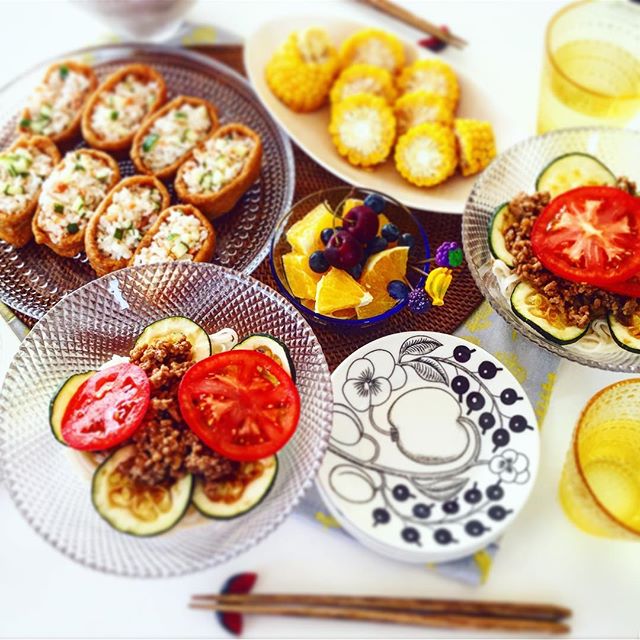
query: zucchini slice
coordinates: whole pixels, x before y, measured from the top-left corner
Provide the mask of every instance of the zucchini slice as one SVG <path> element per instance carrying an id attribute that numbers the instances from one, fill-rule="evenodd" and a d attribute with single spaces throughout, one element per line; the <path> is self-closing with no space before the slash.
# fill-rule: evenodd
<path id="1" fill-rule="evenodd" d="M 226 520 L 235 518 L 245 514 L 253 509 L 265 499 L 274 484 L 278 469 L 278 458 L 274 455 L 260 461 L 264 468 L 261 475 L 251 481 L 245 488 L 241 496 L 233 502 L 219 501 L 213 501 L 206 496 L 201 479 L 196 481 L 192 499 L 195 507 L 202 515 L 209 518 Z"/>
<path id="2" fill-rule="evenodd" d="M 616 179 L 612 172 L 598 159 L 586 153 L 576 152 L 563 155 L 553 160 L 541 171 L 536 181 L 536 191 L 548 191 L 552 198 L 571 189 L 583 186 L 595 186 L 600 185 L 615 186 Z"/>
<path id="3" fill-rule="evenodd" d="M 506 247 L 503 231 L 508 223 L 508 216 L 509 214 L 508 201 L 496 207 L 489 226 L 489 245 L 491 253 L 495 258 L 503 261 L 507 266 L 512 268 L 516 264 L 513 256 Z"/>
<path id="4" fill-rule="evenodd" d="M 211 343 L 207 332 L 199 325 L 193 321 L 183 316 L 172 316 L 154 322 L 146 327 L 135 342 L 135 346 L 150 344 L 158 339 L 166 337 L 172 334 L 183 334 L 192 345 L 194 352 L 194 358 L 196 362 L 201 360 L 211 355 Z"/>
<path id="5" fill-rule="evenodd" d="M 55 438 L 61 443 L 66 445 L 61 433 L 61 425 L 64 414 L 71 399 L 81 385 L 96 372 L 92 370 L 82 373 L 78 373 L 71 376 L 62 384 L 50 402 L 49 415 L 49 421 L 52 432 Z"/>
<path id="6" fill-rule="evenodd" d="M 637 325 L 634 321 L 634 327 L 631 328 L 621 323 L 616 319 L 614 314 L 608 314 L 608 323 L 613 339 L 621 348 L 634 353 L 640 353 L 640 318 L 634 317 L 634 320 L 638 320 Z"/>
<path id="7" fill-rule="evenodd" d="M 583 329 L 575 326 L 565 324 L 559 319 L 551 320 L 545 310 L 548 303 L 547 299 L 525 282 L 519 282 L 511 294 L 511 306 L 514 312 L 518 317 L 548 340 L 561 345 L 566 345 L 576 342 L 588 331 L 588 326 Z"/>
<path id="8" fill-rule="evenodd" d="M 246 337 L 237 344 L 233 349 L 258 351 L 271 358 L 283 368 L 295 382 L 295 368 L 289 351 L 287 347 L 284 343 L 268 333 L 255 333 Z"/>
<path id="9" fill-rule="evenodd" d="M 119 465 L 135 453 L 134 445 L 128 445 L 117 450 L 98 467 L 94 473 L 92 484 L 92 499 L 94 506 L 101 517 L 116 530 L 135 536 L 153 536 L 167 531 L 178 523 L 189 507 L 193 488 L 193 480 L 191 475 L 187 475 L 168 488 L 160 487 L 149 489 L 136 488 L 130 480 L 118 471 Z"/>

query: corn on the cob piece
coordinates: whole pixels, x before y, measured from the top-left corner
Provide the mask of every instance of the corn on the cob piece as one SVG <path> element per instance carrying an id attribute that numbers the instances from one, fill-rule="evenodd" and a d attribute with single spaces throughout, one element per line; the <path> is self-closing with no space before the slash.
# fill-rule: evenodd
<path id="1" fill-rule="evenodd" d="M 397 122 L 398 135 L 402 135 L 415 126 L 428 122 L 439 122 L 451 127 L 453 123 L 453 113 L 448 102 L 441 96 L 423 91 L 415 91 L 401 96 L 394 105 L 394 110 Z"/>
<path id="2" fill-rule="evenodd" d="M 492 127 L 489 122 L 470 119 L 456 119 L 454 123 L 454 130 L 457 138 L 460 169 L 463 176 L 470 176 L 483 170 L 496 155 L 495 141 Z"/>
<path id="3" fill-rule="evenodd" d="M 358 94 L 346 98 L 332 107 L 331 119 L 329 129 L 334 144 L 340 155 L 344 156 L 351 164 L 364 167 L 374 165 L 383 161 L 388 157 L 395 138 L 395 119 L 392 109 L 383 98 L 367 94 Z"/>
<path id="4" fill-rule="evenodd" d="M 364 29 L 353 34 L 344 41 L 340 48 L 340 58 L 342 66 L 346 67 L 355 64 L 368 64 L 386 69 L 392 73 L 398 72 L 404 64 L 405 60 L 404 46 L 400 40 L 391 34 L 379 29 Z"/>
<path id="5" fill-rule="evenodd" d="M 321 28 L 311 28 L 292 33 L 269 61 L 265 69 L 266 81 L 271 90 L 283 103 L 296 112 L 311 112 L 322 106 L 326 100 L 331 86 L 339 67 L 339 60 L 336 48 L 331 44 L 328 34 Z"/>
<path id="6" fill-rule="evenodd" d="M 396 92 L 391 74 L 385 69 L 366 64 L 357 64 L 346 68 L 339 76 L 332 87 L 330 94 L 330 99 L 333 104 L 352 95 L 362 93 L 380 96 L 390 103 L 395 100 Z"/>
<path id="7" fill-rule="evenodd" d="M 423 187 L 433 186 L 442 182 L 453 174 L 457 165 L 455 138 L 453 131 L 448 127 L 439 123 L 426 123 L 414 127 L 400 137 L 396 146 L 395 155 L 396 168 L 405 179 L 413 184 Z"/>
<path id="8" fill-rule="evenodd" d="M 438 59 L 417 60 L 403 70 L 398 79 L 398 86 L 402 94 L 420 90 L 439 95 L 448 101 L 452 112 L 456 108 L 460 94 L 457 78 L 452 68 L 446 63 Z"/>

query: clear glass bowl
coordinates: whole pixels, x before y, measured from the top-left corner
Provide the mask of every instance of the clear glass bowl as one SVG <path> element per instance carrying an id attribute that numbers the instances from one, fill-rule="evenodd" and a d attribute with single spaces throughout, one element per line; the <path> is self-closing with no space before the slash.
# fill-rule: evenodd
<path id="1" fill-rule="evenodd" d="M 635 373 L 640 372 L 640 356 L 617 347 L 609 353 L 586 354 L 576 351 L 576 345 L 563 346 L 549 342 L 513 314 L 509 300 L 501 293 L 497 279 L 492 271 L 493 260 L 488 244 L 488 226 L 495 208 L 523 191 L 533 194 L 538 173 L 553 159 L 570 152 L 584 152 L 599 158 L 617 176 L 626 176 L 640 184 L 640 131 L 601 127 L 586 127 L 554 131 L 522 141 L 498 156 L 476 181 L 466 204 L 463 219 L 463 244 L 468 265 L 478 287 L 496 312 L 524 336 L 539 346 L 557 355 L 587 366 L 609 370 Z"/>
<path id="2" fill-rule="evenodd" d="M 347 197 L 364 200 L 368 194 L 377 194 L 385 200 L 385 208 L 383 212 L 391 222 L 397 225 L 403 233 L 411 233 L 415 239 L 415 243 L 409 254 L 409 261 L 415 262 L 430 258 L 430 248 L 426 232 L 417 218 L 408 208 L 390 196 L 370 190 L 354 187 L 336 187 L 315 192 L 296 202 L 277 224 L 272 237 L 270 257 L 271 268 L 275 281 L 282 292 L 296 308 L 313 322 L 340 330 L 361 328 L 382 322 L 403 309 L 406 305 L 406 301 L 400 301 L 385 313 L 365 319 L 344 319 L 327 316 L 317 313 L 305 306 L 293 294 L 288 283 L 281 256 L 293 250 L 285 237 L 289 228 L 321 203 L 327 202 L 334 211 Z M 413 287 L 422 286 L 426 278 L 410 269 L 407 278 Z M 429 264 L 421 266 L 425 272 L 429 272 Z"/>
<path id="3" fill-rule="evenodd" d="M 291 143 L 260 103 L 247 81 L 231 69 L 207 56 L 173 47 L 143 44 L 92 47 L 60 55 L 55 60 L 72 58 L 90 63 L 100 81 L 122 65 L 135 62 L 149 64 L 162 73 L 166 81 L 169 99 L 181 94 L 205 98 L 215 104 L 222 123 L 242 121 L 260 134 L 263 145 L 263 157 L 260 177 L 248 190 L 230 213 L 215 221 L 217 241 L 214 263 L 245 273 L 252 273 L 268 254 L 271 234 L 277 222 L 293 201 L 295 169 Z M 60 257 L 45 246 L 31 242 L 19 250 L 0 240 L 0 299 L 18 311 L 38 319 L 65 295 L 97 277 L 82 253 L 71 259 Z M 53 59 L 41 63 L 25 72 L 0 89 L 0 150 L 10 145 L 17 136 L 16 125 L 23 105 Z M 136 173 L 129 155 L 118 155 L 121 174 L 125 177 Z M 173 183 L 167 185 L 175 203 Z M 74 141 L 73 147 L 85 146 L 79 139 Z"/>
<path id="4" fill-rule="evenodd" d="M 252 547 L 283 522 L 312 482 L 327 445 L 332 419 L 332 392 L 330 374 L 321 348 L 309 325 L 281 296 L 256 280 L 210 264 L 172 263 L 163 265 L 125 269 L 92 282 L 65 297 L 32 330 L 21 345 L 9 369 L 0 394 L 0 461 L 3 477 L 14 503 L 33 528 L 57 549 L 78 562 L 98 570 L 126 576 L 149 577 L 175 576 L 215 566 Z M 228 521 L 209 521 L 187 514 L 184 521 L 171 531 L 153 538 L 136 538 L 113 530 L 93 509 L 90 492 L 91 469 L 82 464 L 80 454 L 56 443 L 49 428 L 49 402 L 56 389 L 70 374 L 95 368 L 115 354 L 126 355 L 138 334 L 149 322 L 171 315 L 183 315 L 193 319 L 209 331 L 232 326 L 240 335 L 266 330 L 287 344 L 294 362 L 301 399 L 301 419 L 295 436 L 279 454 L 279 469 L 274 488 L 259 506 L 241 518 Z"/>

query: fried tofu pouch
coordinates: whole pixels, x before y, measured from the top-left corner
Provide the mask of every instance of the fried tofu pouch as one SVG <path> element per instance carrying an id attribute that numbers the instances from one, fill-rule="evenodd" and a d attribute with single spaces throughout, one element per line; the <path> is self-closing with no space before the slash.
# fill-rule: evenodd
<path id="1" fill-rule="evenodd" d="M 129 148 L 137 131 L 146 117 L 160 108 L 165 102 L 167 93 L 165 80 L 161 74 L 151 66 L 142 64 L 131 64 L 122 67 L 106 78 L 89 99 L 83 112 L 81 125 L 83 137 L 91 147 L 107 151 L 122 151 Z"/>
<path id="2" fill-rule="evenodd" d="M 0 154 L 0 239 L 19 248 L 27 244 L 33 236 L 31 227 L 33 215 L 37 207 L 39 194 L 43 182 L 60 160 L 61 156 L 56 146 L 49 138 L 41 136 L 22 136 L 7 149 Z"/>
<path id="3" fill-rule="evenodd" d="M 93 269 L 101 276 L 126 267 L 142 239 L 158 218 L 160 213 L 170 205 L 170 196 L 164 185 L 155 176 L 131 176 L 120 181 L 107 195 L 89 221 L 85 235 L 85 251 Z"/>
<path id="4" fill-rule="evenodd" d="M 259 176 L 263 149 L 260 136 L 247 126 L 239 123 L 231 123 L 220 128 L 194 149 L 191 155 L 179 168 L 175 182 L 175 190 L 180 200 L 196 207 L 210 218 L 216 218 L 230 211 Z"/>

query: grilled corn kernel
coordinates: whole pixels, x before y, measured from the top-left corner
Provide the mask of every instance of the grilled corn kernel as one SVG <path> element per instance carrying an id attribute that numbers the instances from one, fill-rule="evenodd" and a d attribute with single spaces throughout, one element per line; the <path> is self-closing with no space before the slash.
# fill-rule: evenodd
<path id="1" fill-rule="evenodd" d="M 421 90 L 430 93 L 434 93 L 444 98 L 449 104 L 452 111 L 456 108 L 459 97 L 459 87 L 456 75 L 448 64 L 438 59 L 417 60 L 403 70 L 398 79 L 398 86 L 402 94 Z"/>
<path id="2" fill-rule="evenodd" d="M 453 123 L 453 113 L 448 102 L 441 96 L 423 91 L 415 91 L 401 96 L 394 105 L 394 110 L 397 122 L 398 134 L 403 134 L 413 127 L 428 122 L 439 122 L 451 127 Z"/>
<path id="3" fill-rule="evenodd" d="M 293 32 L 272 57 L 265 69 L 266 81 L 272 92 L 288 107 L 297 112 L 309 112 L 320 108 L 326 100 L 332 83 L 338 70 L 339 63 L 337 51 L 330 42 L 328 34 L 322 29 L 310 28 L 299 32 Z"/>
<path id="4" fill-rule="evenodd" d="M 392 109 L 383 98 L 367 94 L 359 94 L 346 98 L 333 106 L 329 128 L 332 139 L 340 155 L 344 156 L 351 164 L 358 166 L 370 166 L 382 162 L 388 157 L 395 138 L 395 120 Z"/>
<path id="5" fill-rule="evenodd" d="M 339 75 L 330 92 L 330 99 L 333 104 L 352 95 L 362 93 L 380 96 L 391 104 L 395 99 L 396 93 L 391 74 L 385 69 L 366 64 L 357 64 L 347 68 Z"/>
<path id="6" fill-rule="evenodd" d="M 354 64 L 368 64 L 386 69 L 392 73 L 398 72 L 403 66 L 405 61 L 404 46 L 398 38 L 384 31 L 376 29 L 364 29 L 348 37 L 340 47 L 340 60 L 343 67 L 347 67 Z"/>
<path id="7" fill-rule="evenodd" d="M 492 127 L 489 122 L 467 119 L 456 119 L 454 123 L 454 130 L 457 138 L 460 167 L 463 176 L 470 176 L 483 170 L 496 155 L 495 141 Z"/>
<path id="8" fill-rule="evenodd" d="M 411 129 L 399 138 L 395 152 L 395 161 L 397 170 L 408 181 L 418 186 L 424 187 L 433 186 L 442 182 L 454 173 L 457 161 L 456 155 L 455 136 L 451 129 L 439 123 L 425 123 Z"/>

